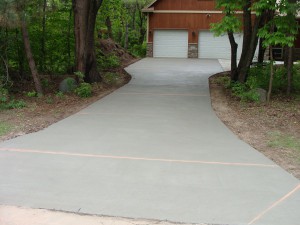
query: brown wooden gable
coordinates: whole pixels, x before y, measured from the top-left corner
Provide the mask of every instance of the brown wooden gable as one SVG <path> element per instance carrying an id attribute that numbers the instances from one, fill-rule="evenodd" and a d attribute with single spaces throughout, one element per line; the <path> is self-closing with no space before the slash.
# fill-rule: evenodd
<path id="1" fill-rule="evenodd" d="M 216 10 L 215 7 L 215 0 L 156 0 L 158 1 L 154 1 L 148 8 L 152 8 L 155 10 L 192 10 L 196 11 L 203 10 Z"/>

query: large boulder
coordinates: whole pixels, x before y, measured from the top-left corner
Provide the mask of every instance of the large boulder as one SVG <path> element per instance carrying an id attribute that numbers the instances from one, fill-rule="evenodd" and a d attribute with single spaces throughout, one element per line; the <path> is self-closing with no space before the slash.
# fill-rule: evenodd
<path id="1" fill-rule="evenodd" d="M 75 90 L 78 85 L 77 81 L 73 78 L 69 77 L 65 79 L 59 84 L 59 91 L 60 91 L 64 93 L 71 92 Z"/>
<path id="2" fill-rule="evenodd" d="M 259 102 L 263 103 L 267 101 L 267 91 L 261 88 L 257 88 L 256 91 L 256 92 L 259 96 Z"/>

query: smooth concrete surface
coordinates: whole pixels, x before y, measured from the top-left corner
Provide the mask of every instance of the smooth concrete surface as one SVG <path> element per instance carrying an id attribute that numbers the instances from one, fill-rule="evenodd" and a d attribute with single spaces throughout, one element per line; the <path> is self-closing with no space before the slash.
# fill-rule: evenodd
<path id="1" fill-rule="evenodd" d="M 300 181 L 295 178 L 258 152 L 240 140 L 219 121 L 211 108 L 208 84 L 208 77 L 223 70 L 217 60 L 181 59 L 160 59 L 146 58 L 130 66 L 126 69 L 134 77 L 130 83 L 78 113 L 57 123 L 42 131 L 0 143 L 0 205 L 11 205 L 35 208 L 51 209 L 100 215 L 163 220 L 178 222 L 241 225 L 249 224 L 264 225 L 300 225 Z"/>

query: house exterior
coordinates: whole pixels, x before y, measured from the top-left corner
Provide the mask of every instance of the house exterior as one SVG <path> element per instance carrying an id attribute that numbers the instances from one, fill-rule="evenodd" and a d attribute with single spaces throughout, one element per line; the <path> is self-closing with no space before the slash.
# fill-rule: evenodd
<path id="1" fill-rule="evenodd" d="M 147 14 L 148 19 L 147 34 L 147 57 L 167 57 L 190 58 L 219 58 L 230 59 L 230 46 L 227 35 L 216 37 L 214 35 L 210 30 L 210 24 L 218 22 L 222 19 L 223 15 L 222 11 L 216 9 L 216 4 L 215 0 L 155 0 L 142 11 Z M 235 34 L 236 41 L 242 47 L 242 34 Z M 241 51 L 241 47 L 238 50 L 238 56 Z M 242 16 L 242 12 L 239 12 Z"/>

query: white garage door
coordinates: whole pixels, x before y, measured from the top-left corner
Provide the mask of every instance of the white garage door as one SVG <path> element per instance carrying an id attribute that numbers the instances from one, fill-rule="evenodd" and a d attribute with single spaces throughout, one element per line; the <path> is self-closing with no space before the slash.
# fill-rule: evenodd
<path id="1" fill-rule="evenodd" d="M 215 37 L 213 33 L 209 31 L 201 31 L 199 34 L 199 45 L 198 49 L 199 53 L 199 58 L 223 59 L 231 59 L 231 48 L 228 37 L 227 35 L 222 36 L 218 37 Z M 238 45 L 237 57 L 239 60 L 242 51 L 243 35 L 241 34 L 235 34 L 235 40 Z"/>
<path id="2" fill-rule="evenodd" d="M 166 57 L 183 58 L 187 58 L 188 56 L 188 32 L 184 30 L 156 30 L 158 31 L 154 31 L 153 56 L 156 57 Z"/>

